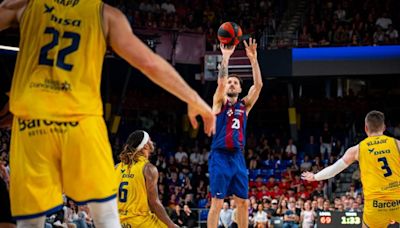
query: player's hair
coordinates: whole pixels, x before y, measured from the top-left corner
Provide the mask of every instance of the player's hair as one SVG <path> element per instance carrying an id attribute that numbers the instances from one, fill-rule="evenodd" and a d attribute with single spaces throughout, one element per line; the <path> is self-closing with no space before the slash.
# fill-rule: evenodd
<path id="1" fill-rule="evenodd" d="M 365 122 L 367 125 L 370 132 L 378 132 L 383 130 L 384 126 L 385 118 L 384 113 L 374 110 L 368 113 L 365 118 Z"/>
<path id="2" fill-rule="evenodd" d="M 144 154 L 140 151 L 142 150 L 137 150 L 137 148 L 142 141 L 144 137 L 145 133 L 141 130 L 136 130 L 129 135 L 127 140 L 125 144 L 124 150 L 120 153 L 124 156 L 125 153 L 127 157 L 128 155 L 129 165 L 133 159 L 134 162 L 137 162 L 139 160 L 139 156 L 141 156 Z"/>
<path id="3" fill-rule="evenodd" d="M 227 76 L 229 77 L 227 78 L 229 78 L 233 77 L 238 79 L 240 83 L 241 86 L 243 86 L 243 81 L 241 77 L 240 77 L 236 74 L 231 74 Z"/>

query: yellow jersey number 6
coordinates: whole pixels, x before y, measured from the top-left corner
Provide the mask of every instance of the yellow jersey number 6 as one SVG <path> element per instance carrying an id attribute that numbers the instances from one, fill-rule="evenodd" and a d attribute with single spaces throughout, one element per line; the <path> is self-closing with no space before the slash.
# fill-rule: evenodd
<path id="1" fill-rule="evenodd" d="M 128 184 L 128 182 L 121 182 L 119 188 L 118 198 L 120 202 L 124 203 L 127 202 L 128 193 L 128 189 L 126 188 L 125 188 Z"/>

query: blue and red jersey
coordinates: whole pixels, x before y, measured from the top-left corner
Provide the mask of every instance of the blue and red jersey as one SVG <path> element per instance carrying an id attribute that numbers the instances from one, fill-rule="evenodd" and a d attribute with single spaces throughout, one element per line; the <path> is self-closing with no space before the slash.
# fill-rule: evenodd
<path id="1" fill-rule="evenodd" d="M 211 149 L 214 150 L 226 150 L 230 151 L 243 150 L 245 146 L 245 139 L 246 141 L 245 132 L 247 120 L 245 101 L 239 99 L 235 104 L 231 104 L 228 99 L 221 108 L 220 114 L 217 114 L 216 128 L 216 132 L 213 138 Z"/>

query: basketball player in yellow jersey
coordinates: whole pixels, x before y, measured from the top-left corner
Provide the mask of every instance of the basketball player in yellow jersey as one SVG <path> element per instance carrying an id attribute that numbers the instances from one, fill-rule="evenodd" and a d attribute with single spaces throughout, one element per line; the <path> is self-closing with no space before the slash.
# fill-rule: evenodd
<path id="1" fill-rule="evenodd" d="M 96 228 L 120 227 L 116 200 L 117 188 L 116 177 L 106 127 L 103 117 L 100 89 L 101 69 L 107 45 L 133 66 L 140 70 L 153 81 L 188 104 L 188 114 L 194 127 L 197 127 L 196 116 L 201 115 L 204 122 L 205 132 L 210 135 L 214 132 L 215 118 L 211 109 L 165 60 L 154 53 L 134 35 L 126 18 L 120 11 L 97 0 L 4 0 L 0 5 L 0 31 L 14 24 L 20 24 L 20 46 L 11 87 L 10 102 L 10 109 L 14 116 L 12 131 L 10 162 L 11 173 L 10 186 L 11 210 L 18 227 L 44 227 L 45 215 L 61 209 L 63 203 L 62 192 L 79 204 L 88 203 Z"/>
<path id="2" fill-rule="evenodd" d="M 158 197 L 158 171 L 156 167 L 150 163 L 148 159 L 154 151 L 154 145 L 149 135 L 146 131 L 138 130 L 130 134 L 127 140 L 123 150 L 120 155 L 121 163 L 118 164 L 116 170 L 119 180 L 118 203 L 118 208 L 122 227 L 130 227 L 145 228 L 150 227 L 154 228 L 173 227 L 177 227 L 168 216 Z"/>
<path id="3" fill-rule="evenodd" d="M 383 135 L 385 128 L 384 119 L 384 113 L 377 111 L 371 111 L 366 115 L 365 122 L 365 131 L 368 137 L 362 141 L 357 145 L 350 148 L 346 151 L 343 157 L 334 164 L 324 169 L 316 174 L 309 172 L 303 172 L 302 178 L 309 181 L 318 181 L 328 179 L 336 175 L 346 168 L 352 163 L 357 160 L 359 161 L 361 177 L 365 200 L 363 218 L 363 227 L 379 228 L 388 226 L 391 221 L 395 221 L 400 222 L 400 141 L 390 137 Z"/>

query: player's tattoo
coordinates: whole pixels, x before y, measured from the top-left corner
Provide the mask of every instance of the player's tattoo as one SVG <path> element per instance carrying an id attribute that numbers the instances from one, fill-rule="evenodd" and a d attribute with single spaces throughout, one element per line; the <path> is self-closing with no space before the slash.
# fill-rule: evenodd
<path id="1" fill-rule="evenodd" d="M 227 66 L 226 66 L 222 64 L 220 64 L 218 76 L 219 78 L 223 77 L 228 76 L 228 70 Z"/>

